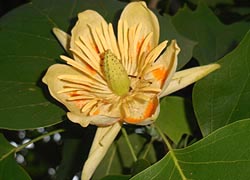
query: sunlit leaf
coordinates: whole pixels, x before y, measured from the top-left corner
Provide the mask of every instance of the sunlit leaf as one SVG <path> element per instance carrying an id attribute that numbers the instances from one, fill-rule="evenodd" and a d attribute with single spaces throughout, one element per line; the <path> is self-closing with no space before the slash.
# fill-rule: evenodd
<path id="1" fill-rule="evenodd" d="M 205 138 L 187 148 L 172 151 L 172 154 L 168 153 L 164 158 L 152 166 L 132 178 L 131 180 L 143 180 L 156 179 L 163 180 L 167 179 L 171 180 L 198 179 L 207 180 L 216 179 L 225 180 L 246 179 L 250 178 L 249 168 L 250 166 L 250 145 L 249 141 L 250 137 L 250 119 L 246 119 L 234 123 L 224 127 L 214 132 Z"/>

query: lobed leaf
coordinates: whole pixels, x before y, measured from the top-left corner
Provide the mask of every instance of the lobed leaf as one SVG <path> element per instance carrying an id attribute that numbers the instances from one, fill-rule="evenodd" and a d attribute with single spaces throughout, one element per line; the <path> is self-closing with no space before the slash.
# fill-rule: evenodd
<path id="1" fill-rule="evenodd" d="M 244 119 L 236 122 L 219 129 L 200 141 L 186 148 L 175 150 L 168 154 L 161 160 L 132 178 L 131 180 L 146 180 L 153 179 L 166 180 L 164 179 L 175 180 L 199 179 L 206 180 L 217 179 L 224 180 L 249 179 L 250 177 L 249 171 L 250 163 L 250 146 L 249 142 L 250 136 L 250 119 Z"/>
<path id="2" fill-rule="evenodd" d="M 249 27 L 249 23 L 245 22 L 240 22 L 229 25 L 222 24 L 219 20 L 214 14 L 204 3 L 200 3 L 196 10 L 192 11 L 186 7 L 179 11 L 173 18 L 173 23 L 178 31 L 188 38 L 194 41 L 198 42 L 198 43 L 194 50 L 193 55 L 198 61 L 201 65 L 208 64 L 214 62 L 229 52 L 233 50 L 238 43 L 243 37 L 246 32 L 248 31 Z"/>
<path id="3" fill-rule="evenodd" d="M 168 96 L 170 97 L 166 97 L 161 100 L 161 110 L 158 118 L 155 123 L 176 145 L 181 139 L 181 138 L 184 134 L 191 135 L 192 135 L 194 128 L 195 125 L 194 120 L 194 116 L 192 108 L 192 104 L 183 98 L 179 97 L 174 97 Z"/>
<path id="4" fill-rule="evenodd" d="M 250 51 L 250 30 L 245 37 L 236 49 L 231 53 L 227 55 L 218 62 L 221 66 L 221 68 L 197 83 L 194 88 L 193 95 L 193 99 L 194 109 L 203 135 L 206 136 L 210 133 L 219 128 L 236 121 L 240 118 L 240 119 L 249 118 L 250 116 L 249 106 L 250 92 Z"/>

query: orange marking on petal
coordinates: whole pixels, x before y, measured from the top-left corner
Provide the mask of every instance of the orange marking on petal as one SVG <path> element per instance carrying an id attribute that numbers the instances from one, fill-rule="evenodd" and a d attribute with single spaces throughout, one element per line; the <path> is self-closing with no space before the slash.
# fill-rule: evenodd
<path id="1" fill-rule="evenodd" d="M 162 86 L 163 84 L 164 83 L 167 76 L 168 72 L 165 68 L 159 68 L 154 70 L 153 69 L 152 73 L 154 77 L 158 82 L 159 80 Z"/>
<path id="2" fill-rule="evenodd" d="M 100 112 L 100 110 L 98 109 L 92 114 L 94 115 L 98 115 Z"/>
<path id="3" fill-rule="evenodd" d="M 80 95 L 75 91 L 71 92 L 67 94 L 71 97 L 74 97 Z"/>
<path id="4" fill-rule="evenodd" d="M 142 38 L 141 40 L 137 42 L 136 52 L 139 53 L 143 42 L 145 38 Z"/>
<path id="5" fill-rule="evenodd" d="M 149 52 L 151 49 L 151 45 L 149 43 L 147 46 L 147 51 Z"/>
<path id="6" fill-rule="evenodd" d="M 85 100 L 75 100 L 71 102 L 74 103 L 77 108 L 81 109 L 85 103 Z M 74 91 L 75 92 L 71 92 L 67 94 L 67 95 L 71 97 L 78 96 L 79 94 L 78 93 Z"/>
<path id="7" fill-rule="evenodd" d="M 82 109 L 82 108 L 85 103 L 85 101 L 83 100 L 77 100 L 73 101 L 77 108 Z"/>
<path id="8" fill-rule="evenodd" d="M 143 117 L 141 118 L 128 117 L 124 118 L 125 121 L 129 123 L 134 124 L 139 123 L 150 117 L 154 112 L 156 107 L 154 103 L 154 101 L 150 101 L 152 102 L 149 102 L 143 114 Z"/>
<path id="9" fill-rule="evenodd" d="M 94 70 L 91 66 L 87 65 L 87 69 L 89 70 L 90 74 L 95 75 L 97 73 L 96 70 Z"/>
<path id="10" fill-rule="evenodd" d="M 143 119 L 135 118 L 128 117 L 124 119 L 125 121 L 129 123 L 134 124 L 138 123 L 142 121 L 142 120 Z"/>
<path id="11" fill-rule="evenodd" d="M 96 53 L 99 54 L 100 53 L 97 45 L 93 43 L 92 46 Z"/>
<path id="12" fill-rule="evenodd" d="M 155 106 L 153 102 L 149 102 L 149 104 L 147 106 L 145 111 L 144 112 L 144 119 L 145 119 L 151 116 L 155 109 Z"/>
<path id="13" fill-rule="evenodd" d="M 143 43 L 144 43 L 145 37 L 144 37 L 142 38 L 141 39 L 141 40 L 137 42 L 137 46 L 136 49 L 137 55 L 140 51 Z M 149 42 L 146 47 L 146 51 L 149 52 L 150 52 L 151 48 L 151 46 Z"/>

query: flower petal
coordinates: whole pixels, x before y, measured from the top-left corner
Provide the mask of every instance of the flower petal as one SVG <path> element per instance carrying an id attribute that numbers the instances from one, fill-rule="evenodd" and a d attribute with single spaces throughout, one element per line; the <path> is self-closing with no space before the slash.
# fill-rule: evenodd
<path id="1" fill-rule="evenodd" d="M 160 105 L 159 107 L 159 102 L 157 97 L 153 97 L 152 99 L 148 101 L 134 100 L 130 102 L 127 102 L 122 105 L 122 109 L 123 119 L 124 121 L 130 124 L 145 125 L 153 123 L 154 120 L 158 117 L 159 111 Z"/>
<path id="2" fill-rule="evenodd" d="M 77 123 L 81 125 L 82 127 L 86 127 L 90 124 L 98 126 L 108 126 L 120 120 L 119 118 L 105 116 L 99 115 L 87 116 L 82 113 L 76 113 L 68 112 L 67 115 L 68 119 L 75 123 Z"/>
<path id="3" fill-rule="evenodd" d="M 141 1 L 142 2 L 132 2 L 127 5 L 124 9 L 121 15 L 120 20 L 120 21 L 127 22 L 127 24 L 128 28 L 129 28 L 136 25 L 142 24 L 142 30 L 140 36 L 140 37 L 144 39 L 149 33 L 153 32 L 152 46 L 154 47 L 158 44 L 159 36 L 159 25 L 158 20 L 154 13 L 149 9 L 147 8 L 146 3 Z"/>
<path id="4" fill-rule="evenodd" d="M 120 58 L 123 65 L 127 71 L 131 75 L 137 75 L 136 71 L 138 64 L 150 50 L 157 46 L 159 38 L 159 24 L 157 19 L 153 12 L 148 9 L 145 2 L 132 2 L 127 5 L 123 11 L 121 15 L 120 19 L 118 23 L 118 43 L 121 56 Z"/>
<path id="5" fill-rule="evenodd" d="M 160 93 L 167 87 L 172 77 L 176 70 L 177 64 L 177 56 L 180 50 L 179 49 L 177 45 L 175 40 L 173 40 L 166 50 L 154 63 L 149 66 L 149 65 L 145 68 L 144 72 L 145 76 L 143 77 L 151 82 L 151 87 L 161 89 L 161 91 Z"/>
<path id="6" fill-rule="evenodd" d="M 107 23 L 102 16 L 95 11 L 91 10 L 87 10 L 83 12 L 78 14 L 78 20 L 72 31 L 71 30 L 72 36 L 70 46 L 73 52 L 77 53 L 77 56 L 73 53 L 75 60 L 80 61 L 81 61 L 86 58 L 89 62 L 93 61 L 97 61 L 100 65 L 100 54 L 102 54 L 105 50 L 110 49 L 113 53 L 119 57 L 120 57 L 116 40 L 112 25 Z M 79 56 L 85 58 L 79 59 Z"/>
<path id="7" fill-rule="evenodd" d="M 70 44 L 71 36 L 65 32 L 58 28 L 53 28 L 52 30 L 58 40 L 67 53 L 68 53 L 70 54 L 69 48 L 70 50 Z"/>
<path id="8" fill-rule="evenodd" d="M 221 67 L 220 66 L 219 64 L 209 64 L 211 65 L 206 65 L 198 67 L 191 68 L 186 70 L 183 70 L 175 73 L 171 80 L 170 84 L 169 85 L 165 90 L 166 91 L 162 92 L 160 97 L 162 97 L 174 92 L 183 88 L 199 80 L 207 75 L 212 72 Z"/>
<path id="9" fill-rule="evenodd" d="M 85 162 L 82 172 L 81 179 L 84 180 L 89 180 L 93 174 L 95 170 L 99 164 L 106 154 L 110 146 L 113 142 L 119 132 L 121 128 L 121 124 L 119 123 L 115 123 L 114 125 L 106 127 L 98 127 L 96 133 L 88 158 Z"/>
<path id="10" fill-rule="evenodd" d="M 177 56 L 180 51 L 180 50 L 175 40 L 172 40 L 170 45 L 168 46 L 166 50 L 159 58 L 155 63 L 154 66 L 157 66 L 163 65 L 157 69 L 156 68 L 153 72 L 153 76 L 154 75 L 156 80 L 161 83 L 162 92 L 161 93 L 165 91 L 165 90 L 169 84 L 173 76 L 176 71 L 177 65 Z M 161 97 L 161 94 L 160 95 Z"/>
<path id="11" fill-rule="evenodd" d="M 79 76 L 83 79 L 86 77 L 82 73 L 67 65 L 57 64 L 51 66 L 48 70 L 46 74 L 43 79 L 43 82 L 47 84 L 51 95 L 57 100 L 66 106 L 69 111 L 70 111 L 67 115 L 69 119 L 73 122 L 78 123 L 84 127 L 85 127 L 89 124 L 102 125 L 108 125 L 113 123 L 119 120 L 121 118 L 104 116 L 94 112 L 90 112 L 93 115 L 87 116 L 86 113 L 93 110 L 97 111 L 99 109 L 94 109 L 89 106 L 98 104 L 96 103 L 92 103 L 95 99 L 94 94 L 88 96 L 82 97 L 78 99 L 72 99 L 78 97 L 71 93 L 78 90 L 78 86 L 74 91 L 74 87 L 70 86 L 67 78 L 63 80 L 60 78 L 65 76 L 73 79 Z M 69 91 L 65 88 L 68 87 Z"/>
<path id="12" fill-rule="evenodd" d="M 80 75 L 80 73 L 71 67 L 67 65 L 57 64 L 50 66 L 47 72 L 43 78 L 42 80 L 48 87 L 51 95 L 57 100 L 63 104 L 72 112 L 80 113 L 80 108 L 75 103 L 71 101 L 67 101 L 68 96 L 64 93 L 59 93 L 57 92 L 61 91 L 63 88 L 64 90 L 65 82 L 60 80 L 58 77 L 58 76 L 63 75 L 66 73 L 70 75 Z"/>

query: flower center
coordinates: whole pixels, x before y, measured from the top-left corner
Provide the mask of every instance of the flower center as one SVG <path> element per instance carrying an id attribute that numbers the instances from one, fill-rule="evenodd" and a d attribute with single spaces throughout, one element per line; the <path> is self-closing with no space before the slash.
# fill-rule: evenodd
<path id="1" fill-rule="evenodd" d="M 104 74 L 108 85 L 111 90 L 117 95 L 122 96 L 126 95 L 129 91 L 130 87 L 130 80 L 126 71 L 119 59 L 110 51 L 112 50 L 108 50 L 104 52 Z"/>

